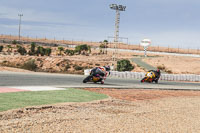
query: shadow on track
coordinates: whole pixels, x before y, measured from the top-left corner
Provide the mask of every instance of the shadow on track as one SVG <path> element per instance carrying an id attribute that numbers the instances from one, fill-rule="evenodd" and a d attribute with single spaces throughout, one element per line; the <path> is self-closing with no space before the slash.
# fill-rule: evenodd
<path id="1" fill-rule="evenodd" d="M 98 85 L 107 86 L 105 85 L 116 86 L 123 86 L 125 85 L 121 85 L 112 83 L 105 83 L 103 84 L 99 83 L 95 83 L 90 82 L 86 83 L 82 83 L 84 84 L 88 84 L 92 85 L 91 84 Z"/>

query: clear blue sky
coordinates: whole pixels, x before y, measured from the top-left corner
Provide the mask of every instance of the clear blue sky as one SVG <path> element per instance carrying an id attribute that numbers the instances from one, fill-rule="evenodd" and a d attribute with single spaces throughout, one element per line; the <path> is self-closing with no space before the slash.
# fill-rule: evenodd
<path id="1" fill-rule="evenodd" d="M 18 27 L 19 19 L 18 14 L 23 12 L 21 36 L 23 36 L 47 38 L 51 38 L 71 40 L 96 41 L 102 41 L 109 36 L 114 36 L 115 12 L 109 8 L 109 4 L 121 4 L 127 7 L 125 12 L 121 12 L 120 27 L 120 31 L 119 33 L 120 37 L 126 37 L 129 39 L 129 43 L 134 44 L 139 44 L 142 39 L 147 38 L 151 38 L 153 46 L 158 46 L 192 48 L 200 48 L 200 1 L 198 0 L 29 0 L 0 0 L 0 34 L 7 34 L 18 35 Z"/>

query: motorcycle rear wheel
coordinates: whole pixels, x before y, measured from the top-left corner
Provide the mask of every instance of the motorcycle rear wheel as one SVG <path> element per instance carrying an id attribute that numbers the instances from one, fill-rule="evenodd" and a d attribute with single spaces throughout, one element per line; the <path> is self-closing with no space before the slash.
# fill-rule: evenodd
<path id="1" fill-rule="evenodd" d="M 83 81 L 83 83 L 86 83 L 90 81 L 92 77 L 90 75 L 86 77 Z"/>

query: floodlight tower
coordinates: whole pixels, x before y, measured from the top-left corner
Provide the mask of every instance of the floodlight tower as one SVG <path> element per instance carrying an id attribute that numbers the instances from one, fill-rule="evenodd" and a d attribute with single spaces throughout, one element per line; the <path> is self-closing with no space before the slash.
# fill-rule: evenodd
<path id="1" fill-rule="evenodd" d="M 126 7 L 126 6 L 114 4 L 111 4 L 110 7 L 111 9 L 116 10 L 116 14 L 115 27 L 115 37 L 114 42 L 118 42 L 119 34 L 119 29 L 120 15 L 120 11 L 125 11 Z"/>
<path id="2" fill-rule="evenodd" d="M 114 10 L 116 10 L 116 14 L 115 25 L 115 31 L 114 42 L 115 44 L 114 45 L 115 51 L 112 56 L 114 57 L 112 57 L 114 62 L 115 62 L 115 58 L 117 57 L 115 57 L 117 54 L 117 45 L 119 37 L 119 29 L 120 15 L 120 11 L 125 11 L 126 7 L 126 6 L 114 4 L 110 4 L 110 8 Z"/>
<path id="3" fill-rule="evenodd" d="M 20 16 L 19 21 L 19 39 L 20 41 L 20 37 L 21 25 L 21 17 L 24 15 L 22 14 L 18 14 L 19 18 Z"/>

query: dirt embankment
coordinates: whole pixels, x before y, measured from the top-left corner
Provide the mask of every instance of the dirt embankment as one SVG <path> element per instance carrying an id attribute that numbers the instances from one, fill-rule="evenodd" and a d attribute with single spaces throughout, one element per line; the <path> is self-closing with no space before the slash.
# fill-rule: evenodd
<path id="1" fill-rule="evenodd" d="M 89 90 L 110 95 L 113 98 L 86 103 L 64 103 L 55 105 L 51 105 L 35 107 L 30 107 L 22 109 L 12 110 L 0 113 L 0 133 L 15 132 L 19 133 L 24 132 L 36 133 L 39 132 L 58 133 L 63 132 L 69 133 L 74 132 L 76 133 L 81 132 L 89 133 L 96 132 L 103 133 L 107 132 L 124 133 L 129 133 L 136 132 L 134 133 L 159 132 L 175 132 L 180 133 L 195 132 L 199 132 L 200 116 L 199 112 L 200 106 L 200 91 L 186 91 L 150 90 L 120 89 L 102 89 L 96 88 L 94 89 L 86 89 Z"/>
<path id="2" fill-rule="evenodd" d="M 199 66 L 200 58 L 190 57 L 173 56 L 161 56 L 163 57 L 151 58 L 145 58 L 144 61 L 151 65 L 155 67 L 158 67 L 164 69 L 166 71 L 170 71 L 171 73 L 178 74 L 200 74 L 200 68 Z"/>
<path id="3" fill-rule="evenodd" d="M 76 55 L 70 56 L 62 52 L 62 55 L 57 55 L 58 51 L 58 47 L 51 47 L 52 51 L 51 55 L 49 56 L 31 56 L 27 54 L 25 55 L 20 55 L 17 51 L 17 45 L 12 45 L 12 50 L 8 48 L 8 44 L 3 46 L 5 47 L 4 48 L 2 52 L 0 52 L 0 71 L 6 71 L 4 70 L 11 71 L 23 71 L 21 70 L 13 69 L 8 67 L 21 68 L 39 72 L 53 72 L 64 73 L 83 74 L 84 69 L 90 69 L 94 67 L 100 66 L 111 65 L 116 65 L 116 62 L 113 62 L 113 51 L 106 52 L 108 53 L 106 54 L 100 54 L 100 50 L 96 49 L 92 49 L 92 53 L 85 55 Z M 116 60 L 125 59 L 129 59 L 132 57 L 132 53 L 120 52 Z M 132 71 L 144 71 L 139 67 L 137 67 L 137 65 L 133 63 L 134 67 L 136 68 Z M 31 49 L 30 45 L 20 45 L 24 47 L 29 51 Z M 74 49 L 72 48 L 64 48 L 67 49 Z M 44 48 L 49 48 L 45 46 Z M 35 64 L 36 66 L 33 65 Z"/>
<path id="4" fill-rule="evenodd" d="M 75 60 L 65 57 L 46 57 L 28 56 L 0 56 L 0 63 L 2 66 L 1 68 L 0 66 L 0 70 L 15 71 L 22 71 L 16 68 L 20 68 L 25 69 L 36 71 L 39 72 L 47 72 L 68 73 L 79 74 L 83 74 L 84 69 L 92 68 L 95 66 L 99 66 L 107 64 L 103 62 L 96 62 L 79 60 Z M 34 68 L 32 67 L 35 65 L 36 65 Z M 9 68 L 11 67 L 16 67 L 14 68 Z M 8 67 L 5 67 L 6 66 Z"/>

